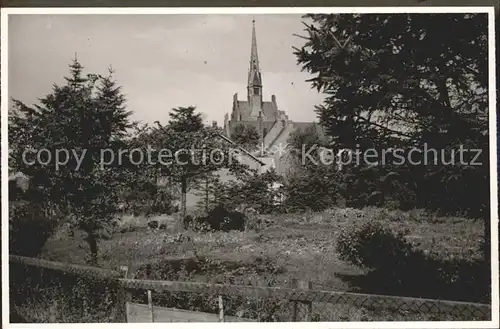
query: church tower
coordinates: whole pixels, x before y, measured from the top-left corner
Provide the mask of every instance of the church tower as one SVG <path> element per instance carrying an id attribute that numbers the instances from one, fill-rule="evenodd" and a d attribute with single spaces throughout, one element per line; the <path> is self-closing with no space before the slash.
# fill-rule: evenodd
<path id="1" fill-rule="evenodd" d="M 252 40 L 250 62 L 250 66 L 248 76 L 248 83 L 247 87 L 248 99 L 250 110 L 250 118 L 258 118 L 261 112 L 262 108 L 262 79 L 260 70 L 258 57 L 256 36 L 255 27 L 255 20 L 253 20 L 252 35 Z"/>

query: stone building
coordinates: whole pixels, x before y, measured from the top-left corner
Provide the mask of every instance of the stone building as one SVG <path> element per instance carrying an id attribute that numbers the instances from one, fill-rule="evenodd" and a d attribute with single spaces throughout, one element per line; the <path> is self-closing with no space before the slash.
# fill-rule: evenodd
<path id="1" fill-rule="evenodd" d="M 287 142 L 291 134 L 297 129 L 304 130 L 311 126 L 315 128 L 320 135 L 324 135 L 322 127 L 313 122 L 295 122 L 291 121 L 285 111 L 279 109 L 276 96 L 272 94 L 270 102 L 263 99 L 263 79 L 259 64 L 255 24 L 253 20 L 251 47 L 250 64 L 247 83 L 247 95 L 246 100 L 238 100 L 238 94 L 233 94 L 232 110 L 230 115 L 226 112 L 224 122 L 224 131 L 227 137 L 231 138 L 231 136 L 238 125 L 252 126 L 256 128 L 260 137 L 260 146 L 256 156 L 260 158 L 262 162 L 267 164 L 266 168 L 274 167 L 279 173 L 284 174 L 287 169 L 286 161 L 284 156 Z"/>

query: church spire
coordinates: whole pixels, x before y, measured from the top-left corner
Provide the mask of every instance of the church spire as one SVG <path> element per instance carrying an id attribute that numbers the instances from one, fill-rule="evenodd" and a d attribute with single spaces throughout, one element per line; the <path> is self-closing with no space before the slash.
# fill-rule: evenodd
<path id="1" fill-rule="evenodd" d="M 255 20 L 253 20 L 252 33 L 251 55 L 250 60 L 250 67 L 248 77 L 248 93 L 249 97 L 255 95 L 262 96 L 262 82 L 260 70 L 258 57 L 256 36 L 255 27 Z"/>
<path id="2" fill-rule="evenodd" d="M 253 23 L 252 30 L 252 38 L 251 51 L 250 68 L 251 72 L 253 69 L 256 73 L 260 73 L 258 57 L 257 46 L 256 34 L 255 27 L 255 19 L 251 22 Z"/>

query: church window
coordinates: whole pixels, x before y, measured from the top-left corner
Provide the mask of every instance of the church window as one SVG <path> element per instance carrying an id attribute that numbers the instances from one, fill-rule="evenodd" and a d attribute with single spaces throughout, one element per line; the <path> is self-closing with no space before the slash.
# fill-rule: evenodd
<path id="1" fill-rule="evenodd" d="M 259 88 L 258 87 L 254 87 L 254 95 L 259 95 Z"/>

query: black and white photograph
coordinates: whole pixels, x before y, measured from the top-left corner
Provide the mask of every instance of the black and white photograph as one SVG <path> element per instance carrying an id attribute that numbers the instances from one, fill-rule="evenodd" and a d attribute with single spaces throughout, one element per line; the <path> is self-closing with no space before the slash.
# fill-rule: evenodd
<path id="1" fill-rule="evenodd" d="M 296 8 L 214 8 L 210 10 L 84 9 L 2 10 L 2 186 L 2 220 L 3 324 L 91 323 L 282 322 L 328 328 L 334 322 L 362 327 L 415 327 L 498 327 L 498 234 L 495 30 L 494 7 L 402 8 L 359 8 L 355 10 Z"/>

